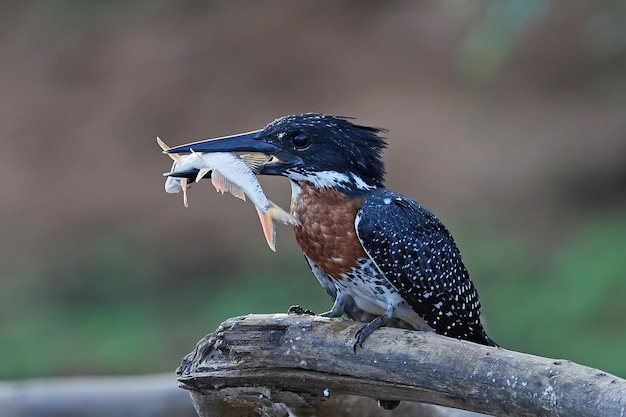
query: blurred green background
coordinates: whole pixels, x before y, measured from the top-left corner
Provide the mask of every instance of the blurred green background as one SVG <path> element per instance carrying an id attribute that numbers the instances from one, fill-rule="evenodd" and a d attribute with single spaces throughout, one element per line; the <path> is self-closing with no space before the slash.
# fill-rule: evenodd
<path id="1" fill-rule="evenodd" d="M 296 303 L 321 313 L 332 304 L 307 268 L 288 227 L 279 227 L 276 255 L 267 248 L 252 204 L 216 194 L 208 183 L 190 189 L 190 208 L 183 208 L 181 196 L 164 194 L 162 173 L 171 166 L 154 141 L 157 134 L 170 145 L 260 128 L 280 115 L 311 111 L 354 116 L 359 123 L 388 128 L 387 185 L 429 206 L 452 231 L 481 296 L 485 323 L 491 337 L 505 348 L 576 361 L 626 378 L 626 4 L 618 0 L 518 1 L 268 1 L 57 1 L 4 2 L 0 16 L 0 123 L 2 191 L 0 213 L 0 379 L 87 374 L 133 374 L 173 370 L 197 341 L 228 317 L 250 313 L 283 312 Z M 265 178 L 261 181 L 270 198 L 288 207 L 290 188 L 285 179 Z"/>

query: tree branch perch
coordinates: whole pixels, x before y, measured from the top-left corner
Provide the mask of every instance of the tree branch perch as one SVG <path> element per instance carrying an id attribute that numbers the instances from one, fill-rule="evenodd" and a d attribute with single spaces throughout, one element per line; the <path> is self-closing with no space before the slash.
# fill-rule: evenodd
<path id="1" fill-rule="evenodd" d="M 377 399 L 396 400 L 435 404 L 498 416 L 607 416 L 624 417 L 626 405 L 626 380 L 565 360 L 555 360 L 457 340 L 430 333 L 390 328 L 378 329 L 355 354 L 352 349 L 354 333 L 363 324 L 345 320 L 310 316 L 274 314 L 242 316 L 227 320 L 212 334 L 201 340 L 194 351 L 185 357 L 177 372 L 180 386 L 191 391 L 193 400 L 201 416 L 218 415 L 250 415 L 251 410 L 262 408 L 275 410 L 278 402 L 297 408 L 312 406 L 330 396 L 355 395 Z"/>

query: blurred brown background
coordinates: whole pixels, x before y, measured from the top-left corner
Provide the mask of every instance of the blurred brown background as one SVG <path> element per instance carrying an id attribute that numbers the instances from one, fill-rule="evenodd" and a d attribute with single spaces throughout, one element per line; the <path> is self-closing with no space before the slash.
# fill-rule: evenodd
<path id="1" fill-rule="evenodd" d="M 162 175 L 171 165 L 154 142 L 157 134 L 170 145 L 260 128 L 278 116 L 309 111 L 354 116 L 359 123 L 388 128 L 387 185 L 418 200 L 437 214 L 454 234 L 481 295 L 486 325 L 491 337 L 506 348 L 573 360 L 626 377 L 626 211 L 626 6 L 620 1 L 317 1 L 148 1 L 124 2 L 63 0 L 4 3 L 0 15 L 0 121 L 2 193 L 0 216 L 0 358 L 0 378 L 82 374 L 123 374 L 172 370 L 201 337 L 230 316 L 258 312 L 283 312 L 295 302 L 320 312 L 332 305 L 307 268 L 288 227 L 279 227 L 276 255 L 267 250 L 253 205 L 216 193 L 208 183 L 190 190 L 190 208 L 183 208 L 181 195 L 165 195 Z M 288 206 L 290 189 L 284 178 L 262 178 L 268 196 L 283 206 Z"/>

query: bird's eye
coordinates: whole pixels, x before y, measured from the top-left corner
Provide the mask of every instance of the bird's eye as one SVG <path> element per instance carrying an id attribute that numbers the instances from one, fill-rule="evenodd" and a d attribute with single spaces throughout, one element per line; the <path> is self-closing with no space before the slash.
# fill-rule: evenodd
<path id="1" fill-rule="evenodd" d="M 295 147 L 300 148 L 306 148 L 310 143 L 308 136 L 305 134 L 301 133 L 296 135 L 292 138 L 292 142 Z"/>

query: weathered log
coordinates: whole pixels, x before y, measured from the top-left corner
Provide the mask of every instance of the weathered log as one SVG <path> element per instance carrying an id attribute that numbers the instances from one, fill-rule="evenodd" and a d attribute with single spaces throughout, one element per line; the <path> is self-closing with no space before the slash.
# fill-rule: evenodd
<path id="1" fill-rule="evenodd" d="M 362 323 L 316 316 L 276 314 L 237 317 L 225 321 L 217 330 L 200 341 L 194 351 L 185 357 L 177 372 L 180 386 L 191 391 L 196 408 L 201 416 L 243 416 L 263 410 L 268 416 L 286 415 L 280 404 L 300 410 L 314 406 L 330 396 L 357 395 L 378 399 L 435 404 L 498 416 L 605 416 L 624 417 L 626 406 L 626 381 L 601 371 L 563 360 L 550 359 L 443 337 L 433 333 L 387 328 L 378 329 L 355 354 L 352 349 L 353 336 Z"/>

